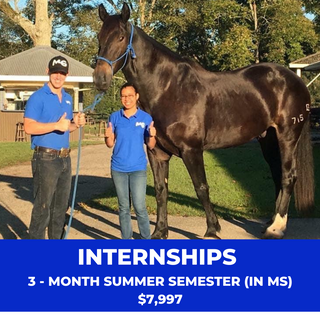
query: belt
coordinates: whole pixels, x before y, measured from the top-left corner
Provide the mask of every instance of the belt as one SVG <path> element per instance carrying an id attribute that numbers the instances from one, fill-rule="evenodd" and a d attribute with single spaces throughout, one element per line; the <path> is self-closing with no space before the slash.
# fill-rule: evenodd
<path id="1" fill-rule="evenodd" d="M 68 157 L 72 149 L 62 148 L 59 150 L 44 147 L 36 146 L 35 148 L 35 152 L 42 152 L 56 155 L 60 157 L 60 158 L 67 157 Z"/>

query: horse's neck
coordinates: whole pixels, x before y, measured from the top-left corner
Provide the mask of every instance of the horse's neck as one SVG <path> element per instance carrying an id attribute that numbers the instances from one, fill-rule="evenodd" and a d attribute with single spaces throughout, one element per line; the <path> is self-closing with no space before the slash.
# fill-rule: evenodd
<path id="1" fill-rule="evenodd" d="M 133 83 L 137 88 L 140 95 L 141 108 L 150 113 L 152 109 L 164 101 L 163 96 L 171 85 L 171 94 L 182 94 L 177 88 L 184 88 L 184 90 L 193 90 L 192 86 L 196 83 L 201 86 L 201 78 L 205 84 L 215 78 L 214 74 L 207 71 L 196 63 L 184 58 L 173 52 L 169 49 L 148 36 L 141 29 L 136 29 L 133 40 L 133 47 L 136 54 L 136 59 L 129 58 L 128 63 L 122 71 L 126 77 L 127 81 Z M 178 83 L 175 89 L 172 88 Z"/>
<path id="2" fill-rule="evenodd" d="M 130 58 L 128 63 L 123 70 L 123 72 L 129 82 L 132 82 L 137 85 L 140 92 L 142 90 L 149 95 L 154 94 L 147 89 L 159 86 L 159 82 L 163 75 L 164 67 L 170 65 L 170 73 L 174 74 L 175 68 L 178 64 L 179 60 L 183 61 L 183 58 L 173 52 L 168 48 L 159 43 L 155 40 L 147 35 L 140 29 L 136 29 L 133 39 L 133 47 L 137 57 L 136 59 Z"/>

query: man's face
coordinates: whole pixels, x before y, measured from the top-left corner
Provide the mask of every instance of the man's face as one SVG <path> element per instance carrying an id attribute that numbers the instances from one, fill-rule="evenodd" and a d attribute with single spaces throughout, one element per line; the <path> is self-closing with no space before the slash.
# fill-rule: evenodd
<path id="1" fill-rule="evenodd" d="M 60 72 L 57 72 L 49 74 L 49 80 L 51 84 L 55 89 L 59 89 L 63 87 L 65 80 L 67 76 L 67 74 Z"/>

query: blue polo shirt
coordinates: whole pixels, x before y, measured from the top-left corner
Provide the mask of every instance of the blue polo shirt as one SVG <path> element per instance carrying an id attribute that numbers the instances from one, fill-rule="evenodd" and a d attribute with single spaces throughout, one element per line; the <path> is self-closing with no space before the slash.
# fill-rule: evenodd
<path id="1" fill-rule="evenodd" d="M 147 169 L 147 157 L 144 149 L 145 137 L 149 137 L 149 127 L 152 121 L 152 117 L 147 113 L 138 108 L 136 113 L 129 118 L 126 117 L 122 109 L 111 114 L 109 120 L 112 124 L 112 126 L 116 139 L 111 160 L 111 169 L 115 171 L 128 172 L 138 171 Z"/>
<path id="2" fill-rule="evenodd" d="M 62 89 L 62 102 L 60 103 L 58 96 L 54 93 L 51 90 L 47 83 L 42 87 L 31 95 L 27 102 L 24 117 L 32 119 L 38 122 L 47 123 L 57 122 L 66 111 L 67 114 L 66 119 L 72 120 L 73 116 L 72 107 L 72 97 Z M 62 148 L 69 148 L 69 131 L 63 132 L 56 131 L 40 135 L 31 135 L 31 148 L 33 149 L 37 146 L 45 147 L 59 150 Z"/>

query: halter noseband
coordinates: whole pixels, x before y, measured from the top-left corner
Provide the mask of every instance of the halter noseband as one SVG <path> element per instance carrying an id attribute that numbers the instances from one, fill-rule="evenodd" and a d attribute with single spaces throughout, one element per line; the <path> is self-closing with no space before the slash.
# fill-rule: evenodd
<path id="1" fill-rule="evenodd" d="M 127 47 L 125 52 L 118 58 L 117 59 L 112 61 L 105 58 L 101 56 L 97 56 L 96 60 L 102 60 L 106 62 L 110 65 L 112 70 L 112 75 L 113 73 L 113 64 L 125 57 L 125 60 L 122 66 L 119 70 L 121 70 L 125 65 L 127 61 L 128 55 L 130 52 L 131 54 L 131 56 L 134 60 L 136 57 L 136 55 L 132 45 L 133 36 L 134 28 L 132 24 L 130 22 L 131 26 L 131 31 L 129 43 Z"/>

